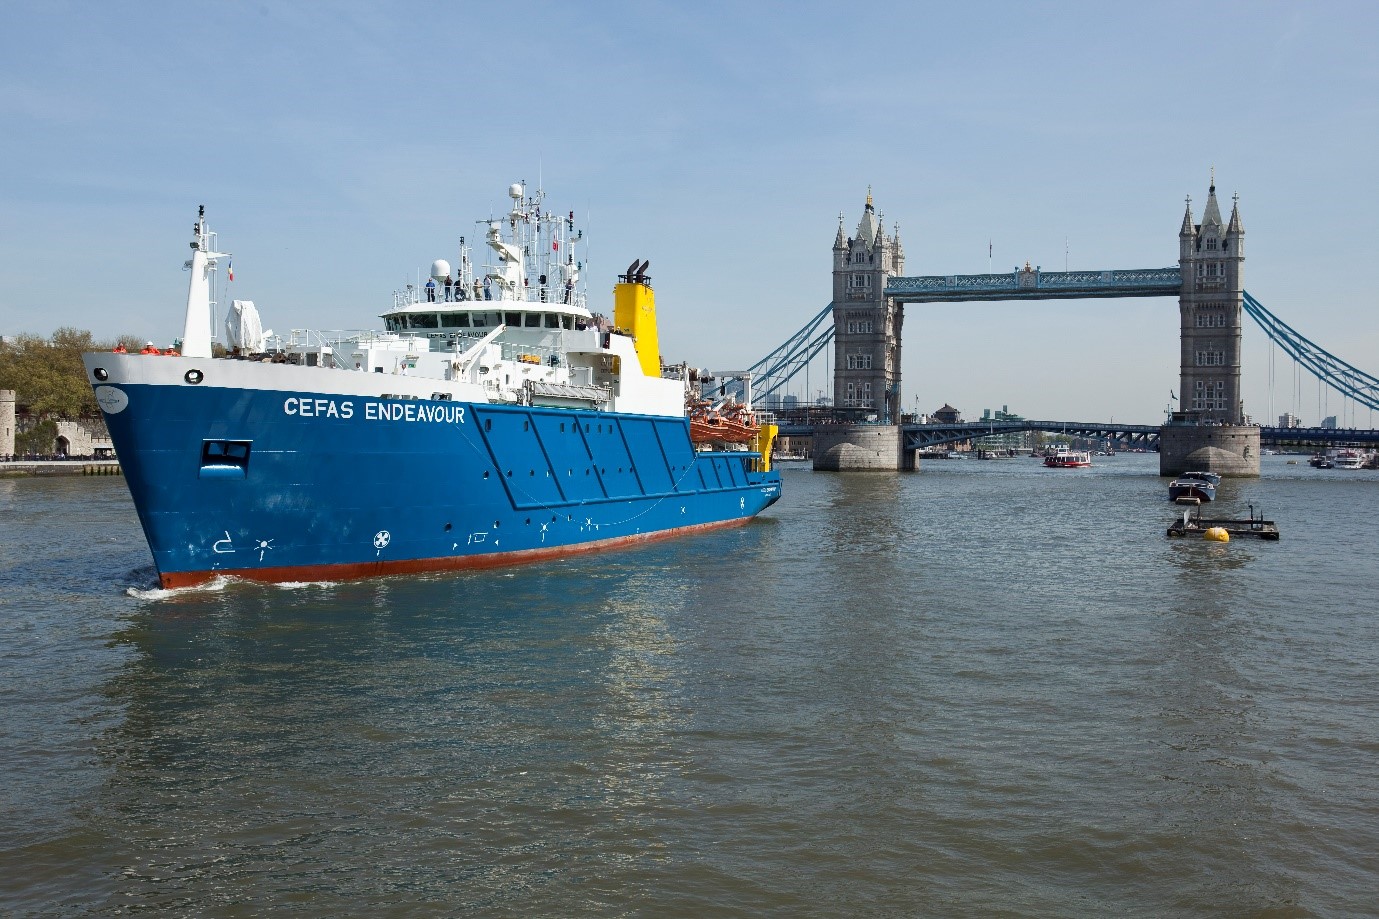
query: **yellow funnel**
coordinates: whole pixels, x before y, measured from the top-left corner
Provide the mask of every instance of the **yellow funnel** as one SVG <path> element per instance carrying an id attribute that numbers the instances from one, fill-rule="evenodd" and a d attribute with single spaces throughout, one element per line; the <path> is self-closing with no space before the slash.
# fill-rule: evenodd
<path id="1" fill-rule="evenodd" d="M 645 376 L 660 377 L 661 369 L 655 306 L 654 292 L 647 282 L 618 282 L 614 290 L 614 324 L 618 329 L 628 332 L 633 338 L 641 367 Z"/>

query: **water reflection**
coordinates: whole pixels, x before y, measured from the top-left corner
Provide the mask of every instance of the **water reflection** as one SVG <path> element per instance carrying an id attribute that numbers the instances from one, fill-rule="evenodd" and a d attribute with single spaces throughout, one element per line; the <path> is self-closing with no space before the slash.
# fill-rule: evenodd
<path id="1" fill-rule="evenodd" d="M 476 839 L 487 861 L 506 851 L 556 848 L 611 820 L 624 824 L 657 797 L 675 758 L 658 747 L 673 725 L 674 645 L 663 624 L 668 608 L 657 585 L 675 582 L 668 568 L 649 572 L 625 561 L 578 573 L 563 565 L 519 576 L 509 572 L 445 579 L 396 579 L 292 590 L 243 584 L 151 607 L 115 637 L 138 651 L 104 691 L 126 715 L 97 745 L 112 772 L 92 822 L 123 843 L 119 889 L 110 903 L 174 902 L 194 890 L 221 889 L 227 898 L 301 894 L 319 873 L 308 864 L 363 868 L 385 862 L 397 847 L 466 865 L 501 890 L 512 872 L 470 865 Z M 336 891 L 342 903 L 382 896 L 362 880 Z"/>

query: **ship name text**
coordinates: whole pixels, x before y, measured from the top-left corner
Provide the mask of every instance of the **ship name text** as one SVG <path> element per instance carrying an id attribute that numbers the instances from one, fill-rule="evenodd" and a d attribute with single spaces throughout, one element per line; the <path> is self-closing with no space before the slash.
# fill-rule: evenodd
<path id="1" fill-rule="evenodd" d="M 458 424 L 464 424 L 464 406 L 369 401 L 362 402 L 362 417 L 366 420 Z M 340 400 L 299 396 L 291 396 L 284 399 L 283 410 L 285 415 L 306 418 L 310 417 L 352 419 L 357 411 L 353 400 Z"/>

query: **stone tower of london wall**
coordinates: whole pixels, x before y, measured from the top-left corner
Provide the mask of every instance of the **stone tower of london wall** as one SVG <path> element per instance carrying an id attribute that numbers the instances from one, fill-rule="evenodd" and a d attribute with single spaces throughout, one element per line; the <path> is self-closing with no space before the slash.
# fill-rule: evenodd
<path id="1" fill-rule="evenodd" d="M 16 392 L 12 390 L 0 390 L 0 456 L 11 456 L 15 453 L 16 420 Z"/>

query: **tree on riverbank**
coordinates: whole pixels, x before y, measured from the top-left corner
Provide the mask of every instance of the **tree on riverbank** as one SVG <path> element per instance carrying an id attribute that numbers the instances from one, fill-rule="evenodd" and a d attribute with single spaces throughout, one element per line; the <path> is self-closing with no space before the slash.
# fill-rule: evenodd
<path id="1" fill-rule="evenodd" d="M 97 414 L 98 409 L 93 390 L 86 377 L 80 354 L 89 351 L 110 351 L 117 343 L 96 341 L 89 331 L 63 327 L 46 339 L 34 334 L 22 334 L 0 341 L 0 389 L 16 390 L 18 403 L 34 415 L 71 419 Z M 136 352 L 142 342 L 133 336 L 121 336 L 118 343 Z"/>

